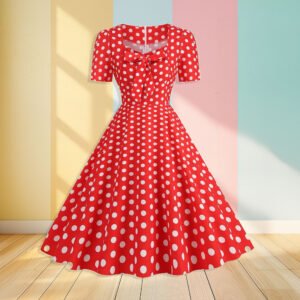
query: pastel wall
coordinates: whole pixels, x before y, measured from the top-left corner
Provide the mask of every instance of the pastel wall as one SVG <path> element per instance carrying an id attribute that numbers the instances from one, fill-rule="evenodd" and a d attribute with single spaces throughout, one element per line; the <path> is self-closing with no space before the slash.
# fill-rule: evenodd
<path id="1" fill-rule="evenodd" d="M 51 101 L 52 105 L 51 112 L 51 130 L 52 134 L 51 153 L 52 164 L 51 175 L 52 180 L 51 209 L 49 217 L 54 218 L 84 165 L 96 145 L 113 114 L 112 107 L 113 83 L 91 82 L 89 76 L 94 41 L 99 29 L 112 26 L 113 3 L 109 1 L 90 0 L 86 2 L 70 0 L 54 0 L 51 6 L 51 41 L 52 66 L 51 79 Z"/>
<path id="2" fill-rule="evenodd" d="M 238 115 L 239 119 L 238 144 L 238 184 L 239 214 L 243 219 L 254 220 L 299 220 L 300 201 L 300 137 L 299 133 L 300 123 L 300 87 L 299 83 L 300 65 L 299 55 L 300 51 L 300 21 L 299 16 L 300 2 L 295 0 L 279 1 L 239 0 L 238 16 L 238 69 L 239 73 L 238 82 Z"/>
<path id="3" fill-rule="evenodd" d="M 179 114 L 202 157 L 234 210 L 236 210 L 238 200 L 237 195 L 237 106 L 238 101 L 237 96 L 237 0 L 221 1 L 192 1 L 188 3 L 178 0 L 174 0 L 173 9 L 173 22 L 179 26 L 192 30 L 195 36 L 199 55 L 201 78 L 200 82 L 175 85 L 173 101 L 175 109 Z"/>
<path id="4" fill-rule="evenodd" d="M 1 0 L 0 5 L 0 33 L 1 37 L 0 58 L 0 164 L 0 220 L 33 220 L 48 219 L 51 202 L 50 193 L 51 188 L 50 173 L 51 164 L 50 115 L 50 1 L 29 0 L 25 1 L 11 0 Z"/>
<path id="5" fill-rule="evenodd" d="M 297 15 L 300 5 L 296 0 L 288 0 L 284 2 L 235 0 L 223 1 L 189 1 L 169 0 L 165 1 L 111 0 L 104 1 L 90 0 L 84 2 L 77 0 L 29 1 L 3 0 L 0 5 L 2 46 L 0 51 L 1 75 L 1 105 L 0 109 L 1 135 L 1 165 L 0 174 L 1 220 L 53 220 L 89 156 L 121 103 L 117 83 L 98 83 L 89 81 L 89 71 L 94 40 L 99 30 L 121 23 L 144 25 L 170 23 L 192 30 L 196 39 L 200 61 L 201 81 L 194 83 L 175 84 L 171 98 L 171 103 L 181 119 L 203 158 L 231 204 L 243 220 L 300 220 L 298 215 L 300 194 L 299 156 L 300 144 L 296 128 L 300 127 L 299 108 L 300 88 L 297 80 L 300 69 L 299 19 Z"/>

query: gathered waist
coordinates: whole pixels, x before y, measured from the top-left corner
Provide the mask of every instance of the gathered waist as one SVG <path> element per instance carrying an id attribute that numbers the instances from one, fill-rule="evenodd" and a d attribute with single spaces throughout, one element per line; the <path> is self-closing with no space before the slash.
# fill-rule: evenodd
<path id="1" fill-rule="evenodd" d="M 171 106 L 170 102 L 164 101 L 151 101 L 153 102 L 145 101 L 126 101 L 121 103 L 121 106 L 125 107 L 126 106 L 136 106 L 140 107 L 155 106 Z"/>

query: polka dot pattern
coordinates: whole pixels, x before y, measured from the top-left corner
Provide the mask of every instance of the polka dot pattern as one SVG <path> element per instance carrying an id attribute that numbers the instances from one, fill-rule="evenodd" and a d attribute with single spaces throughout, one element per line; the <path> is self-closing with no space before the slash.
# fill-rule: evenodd
<path id="1" fill-rule="evenodd" d="M 160 273 L 180 275 L 199 269 L 213 269 L 222 265 L 227 261 L 235 259 L 254 248 L 245 231 L 190 137 L 177 114 L 169 103 L 170 95 L 176 75 L 180 81 L 200 80 L 196 42 L 191 31 L 168 24 L 146 27 L 147 43 L 144 47 L 145 27 L 121 24 L 110 28 L 100 31 L 95 42 L 91 73 L 91 79 L 95 81 L 111 81 L 114 75 L 121 90 L 122 104 L 104 132 L 80 173 L 45 238 L 41 247 L 42 251 L 54 258 L 56 262 L 72 262 L 72 270 L 87 269 L 106 275 L 125 273 L 141 277 L 147 277 Z M 130 60 L 124 60 L 125 54 Z"/>

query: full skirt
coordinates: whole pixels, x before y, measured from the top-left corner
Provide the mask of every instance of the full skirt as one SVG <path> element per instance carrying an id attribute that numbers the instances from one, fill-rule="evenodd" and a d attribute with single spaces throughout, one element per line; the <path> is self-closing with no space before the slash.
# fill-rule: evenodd
<path id="1" fill-rule="evenodd" d="M 71 270 L 88 269 L 104 275 L 129 274 L 139 277 L 147 277 L 160 273 L 179 275 L 200 269 L 211 269 L 219 267 L 227 261 L 236 259 L 254 247 L 196 147 L 179 117 L 171 105 L 144 106 L 121 104 L 87 161 L 49 230 L 40 249 L 59 263 L 71 263 Z"/>

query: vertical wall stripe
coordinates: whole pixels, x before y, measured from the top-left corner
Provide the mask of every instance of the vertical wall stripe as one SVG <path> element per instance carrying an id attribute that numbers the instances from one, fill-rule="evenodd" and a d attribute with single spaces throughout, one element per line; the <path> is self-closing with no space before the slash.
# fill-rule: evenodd
<path id="1" fill-rule="evenodd" d="M 50 171 L 51 167 L 50 136 L 50 67 L 51 60 L 50 53 L 50 1 L 28 0 L 29 1 L 4 0 L 0 2 L 0 26 L 1 36 L 0 59 L 0 149 L 0 220 L 44 220 L 49 218 L 51 201 L 50 192 Z"/>
<path id="2" fill-rule="evenodd" d="M 113 85 L 109 83 L 90 81 L 90 70 L 94 44 L 98 31 L 112 26 L 112 1 L 106 1 L 89 0 L 82 3 L 71 0 L 52 0 L 51 5 L 51 147 L 51 187 L 52 191 L 51 198 L 51 219 L 55 218 L 58 212 L 91 154 L 112 116 L 112 96 Z"/>
<path id="3" fill-rule="evenodd" d="M 254 220 L 299 219 L 300 200 L 300 191 L 299 187 L 300 177 L 300 140 L 299 136 L 300 120 L 299 116 L 300 106 L 300 87 L 299 83 L 300 65 L 299 55 L 300 51 L 300 21 L 299 16 L 300 2 L 296 0 L 278 1 L 239 0 L 239 19 L 238 44 L 239 54 L 238 58 L 239 84 L 238 88 L 239 110 L 239 137 L 238 141 L 239 151 L 239 210 L 242 218 Z"/>
<path id="4" fill-rule="evenodd" d="M 236 208 L 237 196 L 237 0 L 223 1 L 186 1 L 174 0 L 173 9 L 173 22 L 178 26 L 191 30 L 194 34 L 197 44 L 200 64 L 201 78 L 200 82 L 184 83 L 178 83 L 174 85 L 173 105 L 176 111 L 180 115 L 181 119 L 212 174 L 219 184 L 229 202 Z"/>

